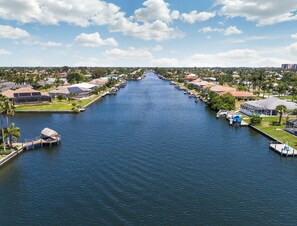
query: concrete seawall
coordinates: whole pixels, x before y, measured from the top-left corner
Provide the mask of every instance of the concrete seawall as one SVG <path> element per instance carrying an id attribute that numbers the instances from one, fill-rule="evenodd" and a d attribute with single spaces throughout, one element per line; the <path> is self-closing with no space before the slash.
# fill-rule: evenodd
<path id="1" fill-rule="evenodd" d="M 21 148 L 18 150 L 12 151 L 11 153 L 0 160 L 0 166 L 1 166 L 3 165 L 16 156 L 24 150 L 25 149 Z"/>

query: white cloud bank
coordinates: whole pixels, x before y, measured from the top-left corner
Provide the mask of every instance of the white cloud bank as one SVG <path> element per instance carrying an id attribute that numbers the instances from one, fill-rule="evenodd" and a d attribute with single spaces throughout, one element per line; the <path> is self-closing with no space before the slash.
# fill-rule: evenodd
<path id="1" fill-rule="evenodd" d="M 102 0 L 87 0 L 89 1 L 73 0 L 56 1 L 50 0 L 28 0 L 24 1 L 16 0 L 0 0 L 0 18 L 7 20 L 14 20 L 23 23 L 35 23 L 57 25 L 62 22 L 84 27 L 91 26 L 99 26 L 106 25 L 111 32 L 120 32 L 125 35 L 147 40 L 152 40 L 161 41 L 171 39 L 179 38 L 185 35 L 175 27 L 171 26 L 174 20 L 182 19 L 186 22 L 191 23 L 198 21 L 204 21 L 214 16 L 214 13 L 192 11 L 190 14 L 182 14 L 181 16 L 179 11 L 169 9 L 169 4 L 162 0 L 147 0 L 143 2 L 143 7 L 136 10 L 132 16 L 127 17 L 125 12 L 121 11 L 120 7 L 112 3 L 108 3 Z"/>
<path id="2" fill-rule="evenodd" d="M 88 47 L 93 47 L 110 46 L 117 46 L 118 44 L 115 39 L 112 38 L 102 39 L 99 33 L 97 31 L 96 33 L 90 34 L 82 33 L 75 38 L 75 42 L 83 46 Z"/>
<path id="3" fill-rule="evenodd" d="M 220 11 L 219 9 L 220 14 L 229 17 L 243 17 L 249 21 L 256 22 L 258 26 L 270 25 L 273 24 L 288 21 L 292 21 L 297 20 L 297 16 L 296 12 L 297 8 L 297 0 L 218 0 L 217 4 L 220 6 Z"/>

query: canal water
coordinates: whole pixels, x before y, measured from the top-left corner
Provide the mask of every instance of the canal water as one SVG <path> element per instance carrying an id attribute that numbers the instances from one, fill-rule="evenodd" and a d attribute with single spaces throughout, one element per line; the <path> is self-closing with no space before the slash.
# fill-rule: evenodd
<path id="1" fill-rule="evenodd" d="M 231 128 L 225 120 L 215 118 L 215 112 L 210 111 L 202 102 L 196 103 L 166 81 L 160 80 L 153 74 L 148 74 L 144 80 L 128 82 L 126 88 L 119 91 L 118 96 L 109 96 L 94 104 L 82 114 L 19 114 L 13 119 L 21 129 L 23 138 L 33 138 L 45 127 L 50 127 L 62 134 L 62 145 L 54 147 L 38 149 L 24 153 L 0 169 L 0 225 L 181 225 L 295 225 L 297 221 L 296 211 L 297 207 L 297 160 L 292 158 L 282 158 L 268 149 L 269 140 L 249 128 Z"/>

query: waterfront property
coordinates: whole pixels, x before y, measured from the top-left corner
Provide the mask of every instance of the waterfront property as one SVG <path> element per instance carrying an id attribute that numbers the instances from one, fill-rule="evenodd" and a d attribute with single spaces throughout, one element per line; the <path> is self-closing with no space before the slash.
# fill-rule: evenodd
<path id="1" fill-rule="evenodd" d="M 25 88 L 20 88 L 16 90 L 9 90 L 2 92 L 2 95 L 7 97 L 10 100 L 16 105 L 29 104 L 47 103 L 51 102 L 51 98 L 47 92 L 42 92 L 32 89 L 33 88 L 23 87 Z"/>
<path id="2" fill-rule="evenodd" d="M 253 101 L 249 101 L 242 104 L 241 103 L 240 110 L 241 112 L 249 116 L 254 114 L 263 115 L 269 115 L 267 116 L 277 115 L 277 112 L 276 107 L 280 105 L 284 105 L 287 109 L 288 110 L 292 110 L 297 109 L 297 104 L 289 101 L 284 100 L 277 98 L 270 98 L 261 100 Z"/>

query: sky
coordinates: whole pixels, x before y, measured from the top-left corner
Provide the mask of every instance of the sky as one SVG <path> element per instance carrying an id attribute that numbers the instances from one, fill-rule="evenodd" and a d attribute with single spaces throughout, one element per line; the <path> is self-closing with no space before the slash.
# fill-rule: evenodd
<path id="1" fill-rule="evenodd" d="M 191 0 L 55 0 L 0 0 L 0 66 L 74 66 L 121 67 L 125 66 L 160 67 L 278 67 L 283 63 L 297 63 L 297 0 Z"/>

